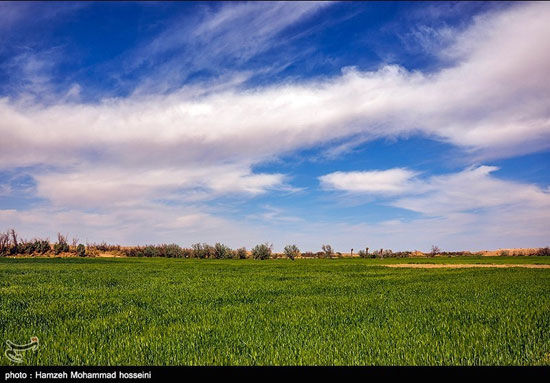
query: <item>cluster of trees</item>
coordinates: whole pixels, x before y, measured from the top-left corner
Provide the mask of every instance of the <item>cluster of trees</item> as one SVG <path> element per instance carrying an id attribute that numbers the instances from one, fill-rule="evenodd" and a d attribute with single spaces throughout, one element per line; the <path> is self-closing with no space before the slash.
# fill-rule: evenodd
<path id="1" fill-rule="evenodd" d="M 129 257 L 155 257 L 213 259 L 240 259 L 251 258 L 260 260 L 274 258 L 285 257 L 292 260 L 299 257 L 306 258 L 324 258 L 343 257 L 342 253 L 334 251 L 331 245 L 325 244 L 321 246 L 322 252 L 303 252 L 294 244 L 285 246 L 283 253 L 279 254 L 273 252 L 273 246 L 268 243 L 258 244 L 248 252 L 244 247 L 233 249 L 221 243 L 217 243 L 213 246 L 206 243 L 197 243 L 188 248 L 181 247 L 176 244 L 168 244 L 126 247 L 118 245 L 110 245 L 106 243 L 79 244 L 77 238 L 73 238 L 71 246 L 67 240 L 67 236 L 58 233 L 57 240 L 53 245 L 46 239 L 35 239 L 28 241 L 20 238 L 13 228 L 0 234 L 0 256 L 21 255 L 35 255 L 71 253 L 82 257 L 87 256 L 95 256 L 107 252 Z M 358 256 L 362 258 L 400 258 L 412 256 L 416 253 L 410 251 L 394 252 L 388 249 L 382 249 L 370 251 L 368 247 L 357 252 Z M 438 255 L 451 256 L 477 255 L 480 253 L 458 252 L 444 252 L 435 244 L 427 255 L 434 256 Z M 524 253 L 521 255 L 542 256 L 550 256 L 550 247 L 535 249 L 530 253 Z M 500 255 L 519 255 L 511 254 L 507 251 L 502 251 Z M 353 248 L 350 255 L 354 255 Z"/>
<path id="2" fill-rule="evenodd" d="M 244 259 L 249 257 L 249 252 L 243 247 L 237 249 L 233 249 L 221 243 L 217 243 L 213 246 L 206 243 L 197 243 L 188 248 L 183 248 L 176 244 L 152 245 L 120 248 L 120 254 L 130 257 L 157 257 L 180 258 L 217 259 Z M 266 243 L 255 246 L 250 252 L 250 256 L 255 259 L 268 259 L 272 257 L 273 253 L 271 244 Z"/>
<path id="3" fill-rule="evenodd" d="M 13 228 L 3 233 L 0 233 L 0 256 L 17 255 L 41 255 L 51 253 L 57 254 L 72 252 L 80 256 L 85 256 L 86 250 L 85 246 L 82 244 L 77 244 L 79 239 L 74 239 L 72 248 L 68 243 L 66 236 L 59 234 L 57 242 L 51 245 L 48 239 L 39 239 L 25 240 L 19 237 Z"/>

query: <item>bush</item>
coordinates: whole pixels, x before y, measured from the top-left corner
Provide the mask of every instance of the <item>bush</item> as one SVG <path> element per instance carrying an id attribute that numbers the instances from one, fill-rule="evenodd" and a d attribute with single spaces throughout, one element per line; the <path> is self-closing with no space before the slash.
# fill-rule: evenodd
<path id="1" fill-rule="evenodd" d="M 212 258 L 214 255 L 214 248 L 206 243 L 200 244 L 201 243 L 197 243 L 192 245 L 193 252 L 193 256 L 196 258 L 202 258 L 200 259 L 208 258 Z"/>
<path id="2" fill-rule="evenodd" d="M 536 253 L 537 256 L 550 256 L 550 249 L 549 247 L 545 247 L 543 248 L 539 248 Z"/>
<path id="3" fill-rule="evenodd" d="M 171 258 L 179 258 L 183 257 L 183 252 L 180 246 L 176 244 L 169 244 L 167 245 L 162 245 L 158 246 L 158 252 L 157 256 Z"/>
<path id="4" fill-rule="evenodd" d="M 181 249 L 182 257 L 187 258 L 192 258 L 193 256 L 193 250 L 188 248 L 183 248 Z"/>
<path id="5" fill-rule="evenodd" d="M 227 259 L 232 258 L 233 254 L 231 249 L 227 246 L 223 244 L 219 243 L 216 243 L 213 252 L 214 258 L 219 259 Z"/>
<path id="6" fill-rule="evenodd" d="M 51 251 L 51 247 L 49 241 L 47 240 L 35 240 L 35 251 L 41 254 L 44 254 L 50 251 Z"/>
<path id="7" fill-rule="evenodd" d="M 247 257 L 247 253 L 246 248 L 242 247 L 234 251 L 235 257 L 237 259 L 246 259 Z"/>
<path id="8" fill-rule="evenodd" d="M 29 242 L 22 240 L 19 244 L 17 250 L 18 253 L 21 254 L 25 254 L 30 255 L 34 253 L 34 242 Z"/>
<path id="9" fill-rule="evenodd" d="M 156 257 L 160 256 L 160 249 L 153 245 L 148 245 L 143 248 L 143 256 L 146 257 Z"/>
<path id="10" fill-rule="evenodd" d="M 54 245 L 53 250 L 54 248 L 54 253 L 57 255 L 63 252 L 69 252 L 69 246 L 67 242 L 66 237 L 59 233 L 58 234 L 58 242 Z"/>
<path id="11" fill-rule="evenodd" d="M 429 254 L 432 257 L 434 257 L 441 252 L 441 249 L 436 245 L 432 245 L 431 248 L 431 250 Z"/>
<path id="12" fill-rule="evenodd" d="M 322 249 L 323 251 L 322 256 L 326 258 L 331 258 L 334 252 L 331 246 L 329 245 L 322 245 Z"/>
<path id="13" fill-rule="evenodd" d="M 254 259 L 264 260 L 270 258 L 272 253 L 272 245 L 267 243 L 263 243 L 265 244 L 260 244 L 255 246 L 252 250 L 252 255 Z"/>
<path id="14" fill-rule="evenodd" d="M 76 248 L 76 252 L 78 256 L 82 257 L 86 256 L 86 250 L 84 245 L 83 244 L 79 244 Z"/>
<path id="15" fill-rule="evenodd" d="M 92 244 L 88 245 L 88 248 L 93 248 L 98 251 L 102 252 L 115 251 L 120 251 L 121 249 L 120 245 L 110 245 L 104 242 L 103 242 L 99 244 Z"/>
<path id="16" fill-rule="evenodd" d="M 285 256 L 290 259 L 293 260 L 301 255 L 301 253 L 298 247 L 294 244 L 290 245 L 285 246 L 284 251 Z"/>

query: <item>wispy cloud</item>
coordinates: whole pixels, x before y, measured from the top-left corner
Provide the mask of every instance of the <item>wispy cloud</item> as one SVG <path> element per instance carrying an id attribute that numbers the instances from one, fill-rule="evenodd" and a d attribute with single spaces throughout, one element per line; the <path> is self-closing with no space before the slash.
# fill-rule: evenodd
<path id="1" fill-rule="evenodd" d="M 253 3 L 248 2 L 233 4 L 223 3 L 213 6 L 204 6 L 199 14 L 191 17 L 185 15 L 177 17 L 168 28 L 143 45 L 126 53 L 123 62 L 123 71 L 127 73 L 146 73 L 133 92 L 139 94 L 172 91 L 194 75 L 211 77 L 250 76 L 254 74 L 277 71 L 292 63 L 292 57 L 283 58 L 279 56 L 276 63 L 249 64 L 251 60 L 264 52 L 286 44 L 292 36 L 279 36 L 289 28 L 306 20 L 318 11 L 331 5 L 331 2 L 301 2 L 279 3 L 275 2 Z M 155 68 L 152 74 L 150 68 Z"/>

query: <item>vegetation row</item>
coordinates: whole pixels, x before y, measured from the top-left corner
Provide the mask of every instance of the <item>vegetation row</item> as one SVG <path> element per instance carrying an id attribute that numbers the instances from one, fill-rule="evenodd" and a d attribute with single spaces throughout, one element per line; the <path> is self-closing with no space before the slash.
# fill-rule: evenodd
<path id="1" fill-rule="evenodd" d="M 21 239 L 13 228 L 0 234 L 0 256 L 31 255 L 51 255 L 72 254 L 82 257 L 89 256 L 93 257 L 107 252 L 117 255 L 129 257 L 156 257 L 179 258 L 218 259 L 243 259 L 250 258 L 262 260 L 273 258 L 288 258 L 292 260 L 296 258 L 326 258 L 343 257 L 342 252 L 335 252 L 331 245 L 322 245 L 320 252 L 302 252 L 295 244 L 285 246 L 283 253 L 274 253 L 272 245 L 268 243 L 258 244 L 249 251 L 244 247 L 233 249 L 221 243 L 217 243 L 213 246 L 206 243 L 197 243 L 188 248 L 182 247 L 176 244 L 167 244 L 125 247 L 103 243 L 81 244 L 75 237 L 70 245 L 66 236 L 58 233 L 57 240 L 53 245 L 48 239 L 39 239 L 27 240 Z M 357 256 L 363 258 L 403 258 L 418 255 L 418 252 L 406 251 L 394 252 L 388 249 L 382 249 L 370 251 L 368 247 L 357 252 Z M 518 252 L 503 250 L 498 254 L 502 256 L 550 256 L 550 247 L 544 247 L 527 252 Z M 480 255 L 482 253 L 460 252 L 448 252 L 442 251 L 436 246 L 432 246 L 431 252 L 421 255 L 430 256 L 457 256 Z M 350 256 L 354 255 L 352 248 Z"/>

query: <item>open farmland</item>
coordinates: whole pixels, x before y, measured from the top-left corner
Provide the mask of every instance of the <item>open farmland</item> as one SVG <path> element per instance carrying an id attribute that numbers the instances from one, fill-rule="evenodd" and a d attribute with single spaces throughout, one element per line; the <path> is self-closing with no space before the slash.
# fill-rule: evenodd
<path id="1" fill-rule="evenodd" d="M 549 257 L 451 257 L 428 259 L 380 259 L 240 260 L 210 260 L 151 258 L 0 258 L 0 329 L 2 341 L 27 342 L 30 337 L 37 336 L 41 342 L 38 350 L 25 352 L 24 364 L 81 365 L 409 365 L 550 365 L 550 270 L 518 268 L 448 269 L 401 269 L 381 266 L 394 263 L 497 263 L 550 264 Z M 0 364 L 11 364 L 3 356 Z"/>

